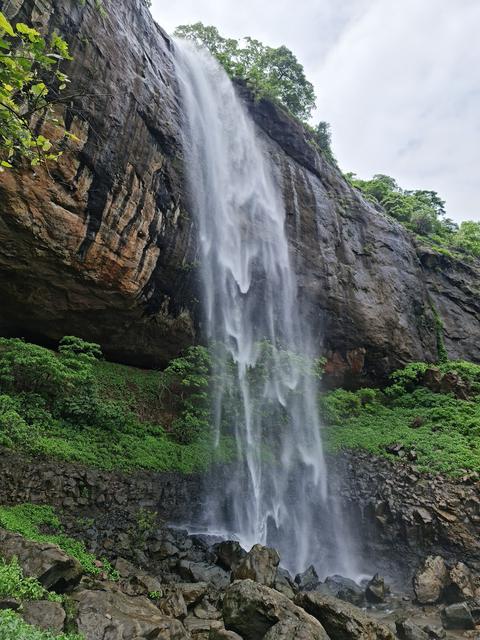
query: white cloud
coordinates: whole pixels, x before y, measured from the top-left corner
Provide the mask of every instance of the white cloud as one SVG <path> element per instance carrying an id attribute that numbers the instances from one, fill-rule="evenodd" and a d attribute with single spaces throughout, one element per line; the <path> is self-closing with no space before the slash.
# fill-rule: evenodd
<path id="1" fill-rule="evenodd" d="M 383 172 L 392 175 L 406 188 L 427 188 L 437 190 L 447 201 L 448 214 L 455 219 L 480 219 L 480 208 L 477 197 L 480 156 L 480 39 L 477 32 L 480 24 L 480 2 L 476 0 L 300 0 L 279 0 L 275 3 L 259 3 L 254 0 L 178 0 L 169 4 L 154 0 L 153 13 L 158 22 L 170 33 L 177 24 L 199 21 L 216 25 L 222 33 L 236 37 L 250 35 L 274 46 L 285 44 L 293 50 L 305 67 L 307 75 L 315 84 L 318 100 L 317 118 L 332 122 L 334 150 L 343 169 L 355 171 L 364 178 Z"/>

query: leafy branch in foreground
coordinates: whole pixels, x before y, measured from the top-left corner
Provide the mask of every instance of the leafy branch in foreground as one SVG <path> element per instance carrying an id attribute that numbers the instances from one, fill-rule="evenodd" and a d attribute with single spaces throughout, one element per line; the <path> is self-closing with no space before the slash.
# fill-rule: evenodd
<path id="1" fill-rule="evenodd" d="M 55 32 L 48 41 L 36 30 L 23 23 L 11 24 L 0 11 L 0 169 L 11 168 L 15 162 L 25 158 L 34 166 L 49 160 L 56 160 L 61 153 L 54 143 L 37 130 L 38 123 L 59 125 L 54 112 L 54 105 L 61 100 L 61 93 L 66 87 L 69 81 L 68 76 L 61 71 L 61 63 L 71 59 L 67 43 Z"/>

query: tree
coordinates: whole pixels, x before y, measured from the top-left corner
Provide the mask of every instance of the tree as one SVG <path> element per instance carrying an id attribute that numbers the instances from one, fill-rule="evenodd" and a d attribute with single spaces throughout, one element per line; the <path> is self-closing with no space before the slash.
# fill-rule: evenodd
<path id="1" fill-rule="evenodd" d="M 25 158 L 34 166 L 43 161 L 57 159 L 61 153 L 54 143 L 37 131 L 38 123 L 49 123 L 58 124 L 53 108 L 69 81 L 67 76 L 60 69 L 61 63 L 71 59 L 67 43 L 55 32 L 48 42 L 34 29 L 22 23 L 17 23 L 14 27 L 0 11 L 0 163 L 2 170 L 12 167 L 15 162 Z"/>
<path id="2" fill-rule="evenodd" d="M 454 240 L 456 246 L 467 252 L 480 257 L 480 222 L 468 221 L 462 222 Z"/>
<path id="3" fill-rule="evenodd" d="M 331 125 L 327 122 L 321 120 L 316 127 L 311 129 L 312 136 L 314 141 L 322 153 L 330 160 L 335 163 L 336 161 L 331 148 Z"/>
<path id="4" fill-rule="evenodd" d="M 191 40 L 197 45 L 207 48 L 218 60 L 230 76 L 244 78 L 257 95 L 270 98 L 280 103 L 293 115 L 302 120 L 308 119 L 315 104 L 315 95 L 313 85 L 306 79 L 303 67 L 292 52 L 285 46 L 274 48 L 265 45 L 259 41 L 248 37 L 243 38 L 242 41 L 223 37 L 215 26 L 206 26 L 200 22 L 190 25 L 181 25 L 176 28 L 174 36 Z"/>

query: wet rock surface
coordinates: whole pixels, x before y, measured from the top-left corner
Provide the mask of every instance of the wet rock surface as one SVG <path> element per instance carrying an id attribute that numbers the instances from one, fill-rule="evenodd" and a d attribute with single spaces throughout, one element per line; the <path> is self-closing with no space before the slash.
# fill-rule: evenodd
<path id="1" fill-rule="evenodd" d="M 152 520 L 150 530 L 141 529 L 141 538 L 133 520 L 123 511 L 129 529 L 118 529 L 127 540 L 121 550 L 113 531 L 109 531 L 110 545 L 87 544 L 99 554 L 105 552 L 118 573 L 118 579 L 111 581 L 101 570 L 98 577 L 86 576 L 81 569 L 74 579 L 52 582 L 50 588 L 60 588 L 70 603 L 68 610 L 68 624 L 84 634 L 85 640 L 131 640 L 135 639 L 208 640 L 365 640 L 436 640 L 459 637 L 476 629 L 480 621 L 480 601 L 469 595 L 478 591 L 479 576 L 462 563 L 450 563 L 439 557 L 428 558 L 419 566 L 412 585 L 425 587 L 429 600 L 435 599 L 435 603 L 425 605 L 415 604 L 415 592 L 392 592 L 382 576 L 377 574 L 361 585 L 337 574 L 320 581 L 316 569 L 310 566 L 295 582 L 281 565 L 275 550 L 256 544 L 248 553 L 231 540 L 221 544 L 207 536 L 189 535 L 185 530 L 169 528 Z M 26 575 L 44 576 L 44 567 L 50 567 L 53 558 L 61 560 L 61 567 L 76 567 L 76 562 L 54 546 L 27 541 L 17 534 L 0 531 L 0 555 L 16 553 Z M 18 610 L 26 620 L 40 628 L 64 629 L 67 621 L 64 603 L 47 601 L 23 602 L 6 599 L 0 606 Z M 78 519 L 64 515 L 65 531 L 83 538 L 85 531 Z M 225 569 L 226 561 L 221 549 L 229 557 L 241 558 L 240 563 L 233 562 L 234 569 Z M 256 578 L 238 578 L 238 568 L 242 567 Z M 120 514 L 109 513 L 112 522 L 121 522 Z M 462 600 L 451 604 L 451 588 L 455 588 L 456 598 Z M 36 559 L 32 570 L 32 554 Z M 441 587 L 437 595 L 438 580 Z M 373 591 L 376 602 L 371 601 Z"/>
<path id="2" fill-rule="evenodd" d="M 21 0 L 7 4 L 7 17 L 31 23 L 42 32 L 57 30 L 68 40 L 74 60 L 67 68 L 76 96 L 69 108 L 59 107 L 59 117 L 79 142 L 69 141 L 59 162 L 48 174 L 44 169 L 4 172 L 0 178 L 0 293 L 2 301 L 1 333 L 20 335 L 50 343 L 69 333 L 99 342 L 109 357 L 134 364 L 160 366 L 198 338 L 197 250 L 184 177 L 180 127 L 181 115 L 169 37 L 152 20 L 142 0 L 104 0 L 105 20 L 93 1 L 57 0 L 39 10 L 38 0 Z M 478 263 L 466 264 L 418 244 L 405 229 L 372 207 L 309 144 L 301 127 L 271 102 L 257 99 L 238 85 L 282 182 L 291 251 L 298 275 L 302 308 L 317 331 L 318 347 L 327 356 L 326 383 L 359 385 L 369 380 L 381 381 L 389 371 L 411 360 L 437 360 L 437 339 L 433 306 L 441 317 L 449 356 L 480 360 L 480 303 L 477 293 L 480 277 Z"/>

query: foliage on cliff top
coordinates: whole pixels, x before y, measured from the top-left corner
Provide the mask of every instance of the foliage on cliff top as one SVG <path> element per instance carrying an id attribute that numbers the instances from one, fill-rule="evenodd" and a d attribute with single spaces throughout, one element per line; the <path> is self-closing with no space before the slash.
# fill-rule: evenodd
<path id="1" fill-rule="evenodd" d="M 61 341 L 58 353 L 17 339 L 0 339 L 0 444 L 32 454 L 40 453 L 103 468 L 129 470 L 140 468 L 162 471 L 175 470 L 190 472 L 207 468 L 216 459 L 229 459 L 234 448 L 224 439 L 216 451 L 211 447 L 206 392 L 208 385 L 208 355 L 203 347 L 193 347 L 183 356 L 174 360 L 164 372 L 144 371 L 98 360 L 99 346 L 73 337 L 66 337 Z"/>
<path id="2" fill-rule="evenodd" d="M 480 471 L 480 366 L 469 362 L 461 361 L 448 361 L 436 367 L 423 363 L 413 363 L 391 375 L 392 384 L 385 389 L 363 389 L 353 392 L 341 389 L 325 394 L 321 399 L 321 407 L 326 426 L 325 430 L 327 445 L 331 450 L 346 448 L 362 448 L 394 460 L 409 460 L 421 470 L 427 472 L 440 472 L 455 476 L 461 475 L 467 471 Z M 452 393 L 436 392 L 425 386 L 424 375 L 427 370 L 436 370 L 443 374 L 456 374 L 469 391 L 467 400 L 456 397 Z"/>
<path id="3" fill-rule="evenodd" d="M 435 191 L 423 190 L 404 190 L 399 186 L 394 178 L 381 174 L 377 174 L 370 180 L 359 179 L 354 173 L 347 173 L 346 177 L 350 184 L 358 189 L 374 204 L 382 207 L 388 215 L 397 220 L 407 228 L 429 242 L 437 251 L 447 254 L 458 253 L 480 257 L 480 222 L 465 221 L 459 226 L 446 217 L 445 203 Z"/>
<path id="4" fill-rule="evenodd" d="M 308 119 L 315 104 L 315 95 L 313 85 L 306 79 L 303 67 L 292 52 L 285 46 L 274 48 L 267 46 L 255 39 L 248 37 L 238 40 L 221 36 L 216 27 L 204 25 L 200 22 L 190 25 L 181 25 L 176 28 L 174 35 L 179 38 L 190 39 L 198 45 L 205 47 L 220 63 L 231 77 L 243 78 L 256 95 L 269 98 L 280 103 L 294 116 L 302 120 Z"/>
<path id="5" fill-rule="evenodd" d="M 11 24 L 0 11 L 0 170 L 11 167 L 18 161 L 25 158 L 33 165 L 50 160 L 56 160 L 61 153 L 58 143 L 54 143 L 38 131 L 38 124 L 59 124 L 54 113 L 54 106 L 60 99 L 61 94 L 69 81 L 68 77 L 61 69 L 61 63 L 71 59 L 67 43 L 55 32 L 48 41 L 36 30 L 23 23 Z"/>

